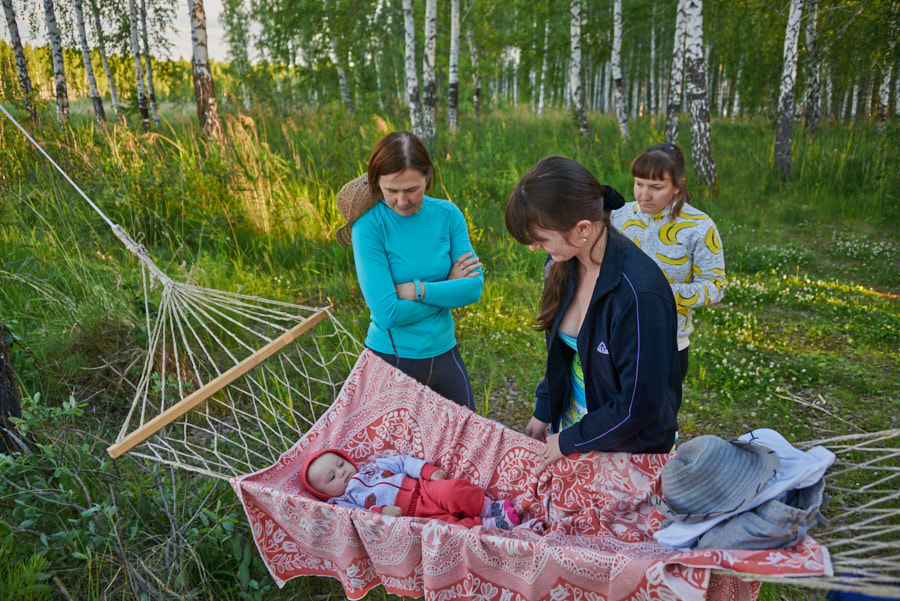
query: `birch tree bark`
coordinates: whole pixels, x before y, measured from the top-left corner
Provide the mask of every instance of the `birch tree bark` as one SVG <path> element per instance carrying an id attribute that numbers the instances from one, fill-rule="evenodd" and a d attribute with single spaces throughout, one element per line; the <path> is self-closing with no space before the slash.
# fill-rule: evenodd
<path id="1" fill-rule="evenodd" d="M 733 89 L 733 97 L 731 117 L 731 122 L 735 121 L 741 111 L 740 94 L 740 87 L 743 65 L 738 66 L 738 70 L 734 80 Z"/>
<path id="2" fill-rule="evenodd" d="M 656 4 L 654 4 L 652 10 L 652 16 L 650 26 L 651 30 L 650 49 L 650 61 L 648 89 L 649 97 L 649 113 L 654 117 L 657 113 L 657 96 L 656 87 L 657 83 L 656 78 L 656 71 L 654 67 L 656 63 Z"/>
<path id="3" fill-rule="evenodd" d="M 689 106 L 691 133 L 691 151 L 695 172 L 699 180 L 705 183 L 710 190 L 715 189 L 717 181 L 715 166 L 712 151 L 706 74 L 704 65 L 702 0 L 686 0 L 684 17 L 685 21 L 685 65 L 687 85 L 687 102 Z"/>
<path id="4" fill-rule="evenodd" d="M 21 418 L 21 394 L 13 368 L 9 348 L 6 339 L 6 335 L 2 323 L 0 323 L 0 453 L 11 454 L 15 452 L 28 452 L 29 449 L 15 425 L 10 418 Z M 7 0 L 3 0 L 5 8 Z"/>
<path id="5" fill-rule="evenodd" d="M 402 0 L 402 5 L 404 16 L 405 42 L 405 63 L 407 96 L 413 133 L 421 138 L 423 134 L 423 124 L 422 109 L 415 60 L 415 25 L 413 11 L 412 0 Z"/>
<path id="6" fill-rule="evenodd" d="M 423 58 L 423 123 L 422 128 L 424 136 L 422 141 L 430 151 L 434 150 L 436 131 L 436 88 L 435 66 L 436 50 L 436 39 L 437 33 L 436 26 L 437 0 L 426 0 L 426 5 L 424 31 L 425 44 Z"/>
<path id="7" fill-rule="evenodd" d="M 451 0 L 451 32 L 449 65 L 448 108 L 448 123 L 450 132 L 455 132 L 458 125 L 458 120 L 459 64 L 460 28 L 460 12 L 459 0 Z"/>
<path id="8" fill-rule="evenodd" d="M 34 103 L 34 94 L 31 80 L 28 70 L 27 60 L 24 51 L 18 29 L 17 22 L 12 0 L 1 0 L 4 10 L 7 24 L 10 35 L 10 41 L 14 52 L 17 71 L 20 86 L 23 92 L 23 97 L 24 105 L 31 118 L 32 122 L 38 123 L 39 119 L 37 111 Z"/>
<path id="9" fill-rule="evenodd" d="M 792 131 L 794 108 L 794 87 L 796 76 L 799 36 L 803 4 L 803 0 L 791 0 L 785 36 L 782 71 L 781 75 L 774 155 L 774 162 L 782 180 L 786 181 L 790 179 L 792 174 Z"/>
<path id="10" fill-rule="evenodd" d="M 615 108 L 620 130 L 622 137 L 627 139 L 630 134 L 628 122 L 628 116 L 624 92 L 621 65 L 622 23 L 622 0 L 614 0 L 613 23 L 613 41 L 611 58 L 613 85 L 614 90 L 613 95 Z"/>
<path id="11" fill-rule="evenodd" d="M 570 8 L 571 19 L 570 24 L 570 50 L 571 54 L 570 67 L 570 76 L 573 111 L 579 130 L 579 134 L 583 136 L 590 134 L 590 128 L 586 116 L 584 104 L 584 96 L 582 66 L 581 37 L 581 5 L 580 0 L 572 0 Z"/>
<path id="12" fill-rule="evenodd" d="M 141 118 L 141 126 L 144 131 L 149 131 L 150 127 L 150 116 L 148 110 L 147 101 L 144 84 L 143 70 L 138 42 L 138 30 L 135 0 L 129 0 L 129 14 L 132 50 L 135 69 L 138 106 Z"/>
<path id="13" fill-rule="evenodd" d="M 97 0 L 92 0 L 91 4 L 91 8 L 95 31 L 98 43 L 97 48 L 99 54 L 103 65 L 110 91 L 111 104 L 116 120 L 125 123 L 124 115 L 119 112 L 119 105 L 117 89 L 114 79 L 113 73 L 105 50 L 105 37 L 103 32 Z"/>
<path id="14" fill-rule="evenodd" d="M 683 79 L 684 57 L 684 50 L 686 34 L 685 11 L 686 0 L 679 0 L 676 15 L 672 65 L 670 74 L 668 98 L 666 116 L 666 142 L 673 145 L 677 143 L 679 126 L 678 120 L 681 107 Z"/>
<path id="15" fill-rule="evenodd" d="M 545 22 L 543 48 L 541 62 L 538 98 L 538 102 L 536 112 L 537 115 L 541 115 L 545 106 L 546 77 L 548 61 L 549 27 L 549 17 Z"/>
<path id="16" fill-rule="evenodd" d="M 57 113 L 58 122 L 62 126 L 67 122 L 69 115 L 69 106 L 62 43 L 57 25 L 53 0 L 44 0 L 45 18 L 51 49 L 55 86 Z"/>
<path id="17" fill-rule="evenodd" d="M 338 74 L 340 90 L 342 101 L 350 113 L 354 114 L 354 104 L 350 92 L 346 73 L 343 67 L 343 61 L 339 59 L 337 41 L 332 29 L 329 13 L 329 7 L 328 0 L 323 0 L 325 34 L 328 39 L 330 51 L 330 57 L 332 62 L 335 66 Z"/>
<path id="18" fill-rule="evenodd" d="M 149 44 L 149 36 L 147 24 L 147 17 L 146 0 L 141 0 L 140 12 L 141 20 L 141 32 L 143 48 L 143 52 L 146 74 L 147 91 L 152 118 L 157 128 L 162 124 L 158 112 L 155 94 L 155 88 L 153 82 L 153 74 Z"/>
<path id="19" fill-rule="evenodd" d="M 820 59 L 817 44 L 817 36 L 818 4 L 817 0 L 808 0 L 808 4 L 806 28 L 806 43 L 808 51 L 808 58 L 809 70 L 805 103 L 805 121 L 808 132 L 814 137 L 817 133 L 820 117 L 821 90 L 820 75 Z"/>
<path id="20" fill-rule="evenodd" d="M 98 124 L 103 124 L 105 121 L 105 113 L 102 100 L 100 96 L 96 82 L 90 55 L 90 49 L 88 45 L 84 20 L 82 0 L 74 0 L 74 5 L 76 17 L 76 23 L 82 54 L 85 71 L 88 82 L 90 95 L 93 103 L 95 118 Z"/>
<path id="21" fill-rule="evenodd" d="M 224 132 L 219 118 L 214 86 L 209 64 L 207 40 L 206 19 L 203 0 L 188 0 L 191 22 L 192 44 L 193 51 L 192 62 L 192 71 L 199 122 L 202 130 L 208 139 L 215 139 L 223 148 L 225 143 Z"/>
<path id="22" fill-rule="evenodd" d="M 891 28 L 891 35 L 888 44 L 887 53 L 884 60 L 885 66 L 878 95 L 876 113 L 876 120 L 879 128 L 882 132 L 888 117 L 890 100 L 892 73 L 894 56 L 898 31 L 897 30 L 897 21 L 895 20 Z M 894 1 L 893 6 L 893 12 L 897 13 L 898 3 Z M 900 98 L 896 98 L 895 103 L 900 102 Z"/>
<path id="23" fill-rule="evenodd" d="M 476 120 L 480 120 L 481 114 L 481 77 L 479 69 L 479 54 L 478 49 L 474 42 L 471 29 L 467 29 L 467 43 L 469 48 L 470 56 L 473 67 L 473 112 Z"/>

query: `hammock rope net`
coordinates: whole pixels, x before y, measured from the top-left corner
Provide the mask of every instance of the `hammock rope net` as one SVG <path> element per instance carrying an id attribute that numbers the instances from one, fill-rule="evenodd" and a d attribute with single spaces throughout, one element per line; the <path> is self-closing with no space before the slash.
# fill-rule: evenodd
<path id="1" fill-rule="evenodd" d="M 148 252 L 102 212 L 0 104 L 2 111 L 111 227 L 116 236 L 140 262 L 143 276 L 145 325 L 149 340 L 131 408 L 109 453 L 115 457 L 125 453 L 225 480 L 269 467 L 305 433 L 332 404 L 364 347 L 335 317 L 329 307 L 312 307 L 210 289 L 172 280 L 154 262 Z M 835 576 L 782 579 L 769 576 L 752 578 L 797 586 L 854 591 L 900 599 L 900 429 L 794 443 L 799 449 L 822 445 L 836 454 L 836 461 L 826 475 L 826 494 L 830 499 L 823 510 L 831 525 L 811 532 L 815 539 L 829 548 Z"/>

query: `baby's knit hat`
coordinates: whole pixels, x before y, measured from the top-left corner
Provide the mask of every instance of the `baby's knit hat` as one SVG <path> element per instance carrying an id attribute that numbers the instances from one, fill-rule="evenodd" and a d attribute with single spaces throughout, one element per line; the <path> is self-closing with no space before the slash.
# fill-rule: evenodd
<path id="1" fill-rule="evenodd" d="M 341 457 L 356 468 L 356 464 L 349 455 L 339 449 L 327 448 L 323 448 L 312 453 L 305 458 L 302 464 L 300 476 L 302 484 L 306 491 L 322 501 L 327 501 L 332 497 L 317 490 L 308 482 L 307 474 L 309 467 L 314 460 L 326 453 L 333 453 Z"/>

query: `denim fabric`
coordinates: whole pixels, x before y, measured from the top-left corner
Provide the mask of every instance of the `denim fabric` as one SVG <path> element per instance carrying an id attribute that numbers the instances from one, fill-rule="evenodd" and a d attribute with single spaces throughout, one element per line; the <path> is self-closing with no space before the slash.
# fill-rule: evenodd
<path id="1" fill-rule="evenodd" d="M 823 502 L 824 480 L 820 480 L 816 483 L 805 488 L 788 491 L 776 499 L 771 500 L 750 511 L 740 513 L 725 521 L 718 524 L 701 536 L 697 544 L 697 548 L 745 549 L 781 549 L 790 547 L 802 541 L 806 535 L 808 530 L 827 521 L 819 512 Z"/>

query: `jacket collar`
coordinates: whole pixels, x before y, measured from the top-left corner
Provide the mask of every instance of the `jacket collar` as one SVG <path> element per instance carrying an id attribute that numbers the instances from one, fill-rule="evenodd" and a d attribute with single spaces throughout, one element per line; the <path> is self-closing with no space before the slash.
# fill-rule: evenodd
<path id="1" fill-rule="evenodd" d="M 625 245 L 631 243 L 613 227 L 609 226 L 609 233 L 600 272 L 592 294 L 590 305 L 594 304 L 597 300 L 615 288 L 620 282 L 624 266 Z M 573 258 L 568 261 L 568 266 L 570 278 L 561 303 L 553 324 L 552 333 L 557 334 L 560 322 L 573 297 L 577 278 L 577 258 Z"/>

